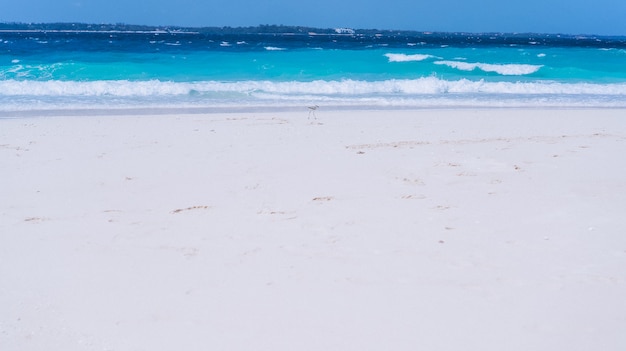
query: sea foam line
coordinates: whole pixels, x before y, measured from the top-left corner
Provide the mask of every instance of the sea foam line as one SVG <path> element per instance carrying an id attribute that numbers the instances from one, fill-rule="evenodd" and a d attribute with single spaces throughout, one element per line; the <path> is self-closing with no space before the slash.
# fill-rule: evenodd
<path id="1" fill-rule="evenodd" d="M 389 62 L 406 62 L 419 61 L 423 61 L 430 58 L 434 58 L 435 56 L 430 55 L 426 54 L 410 54 L 412 55 L 393 53 L 387 53 L 383 56 L 386 56 L 388 58 Z"/>
<path id="2" fill-rule="evenodd" d="M 153 80 L 147 81 L 129 81 L 125 80 L 84 82 L 51 80 L 47 81 L 13 80 L 0 81 L 0 96 L 100 96 L 137 97 L 191 95 L 199 95 L 215 93 L 235 93 L 251 96 L 258 93 L 293 95 L 336 95 L 353 96 L 379 94 L 395 95 L 438 94 L 453 93 L 457 94 L 478 93 L 499 94 L 578 95 L 626 95 L 626 83 L 604 84 L 581 83 L 537 82 L 490 82 L 482 80 L 475 81 L 466 79 L 452 80 L 444 80 L 434 77 L 419 78 L 419 79 L 371 81 L 351 80 L 329 81 L 324 80 L 308 81 L 287 81 L 283 82 L 269 81 L 249 81 L 227 82 L 211 81 L 189 82 L 177 82 Z"/>
<path id="3" fill-rule="evenodd" d="M 486 72 L 494 72 L 503 75 L 528 75 L 537 72 L 544 65 L 516 64 L 490 64 L 477 62 L 475 63 L 456 61 L 443 60 L 433 62 L 434 64 L 441 65 L 445 65 L 457 69 L 465 71 L 472 71 L 476 69 L 479 69 Z"/>

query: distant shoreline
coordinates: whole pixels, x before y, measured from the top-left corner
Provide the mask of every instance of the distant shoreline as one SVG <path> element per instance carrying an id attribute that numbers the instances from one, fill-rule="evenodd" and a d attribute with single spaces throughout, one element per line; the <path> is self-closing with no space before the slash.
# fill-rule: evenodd
<path id="1" fill-rule="evenodd" d="M 587 40 L 591 43 L 597 39 L 603 39 L 624 40 L 626 46 L 626 36 L 585 34 L 545 33 L 521 32 L 517 33 L 497 32 L 451 32 L 429 31 L 384 29 L 350 28 L 339 27 L 335 28 L 323 28 L 303 26 L 277 25 L 241 26 L 236 27 L 224 26 L 220 27 L 216 26 L 191 27 L 181 26 L 155 25 L 119 24 L 101 24 L 65 22 L 49 23 L 0 22 L 0 33 L 28 32 L 89 33 L 133 33 L 144 34 L 148 33 L 163 34 L 167 33 L 196 34 L 221 34 L 226 35 L 239 34 L 306 35 L 369 36 L 374 35 L 395 36 L 424 37 L 438 36 L 444 34 L 449 35 L 455 38 L 462 37 L 475 36 L 478 42 L 492 37 L 509 39 L 522 38 L 537 37 L 543 39 L 555 39 L 562 40 L 566 39 Z"/>

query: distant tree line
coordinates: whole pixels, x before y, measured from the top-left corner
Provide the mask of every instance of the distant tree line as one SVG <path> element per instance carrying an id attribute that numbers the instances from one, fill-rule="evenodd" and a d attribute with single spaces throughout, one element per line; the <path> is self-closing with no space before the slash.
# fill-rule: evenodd
<path id="1" fill-rule="evenodd" d="M 319 28 L 302 26 L 270 25 L 266 24 L 257 26 L 239 27 L 197 27 L 136 25 L 120 23 L 114 24 L 64 23 L 0 23 L 0 30 L 73 31 L 107 31 L 140 32 L 197 33 L 209 35 L 283 34 L 306 35 L 313 33 L 320 35 L 334 35 L 348 37 L 369 37 L 374 41 L 381 37 L 388 42 L 391 38 L 400 42 L 406 41 L 434 45 L 550 45 L 573 46 L 622 47 L 626 47 L 626 37 L 606 37 L 594 36 L 584 37 L 572 35 L 520 33 L 471 33 L 457 32 L 453 33 L 400 30 L 361 29 L 339 28 Z"/>
<path id="2" fill-rule="evenodd" d="M 358 35 L 391 34 L 397 35 L 402 34 L 420 33 L 413 31 L 398 31 L 371 29 L 323 28 L 300 26 L 274 25 L 265 24 L 257 26 L 237 27 L 223 26 L 225 27 L 194 27 L 172 26 L 155 26 L 126 24 L 122 23 L 110 24 L 70 23 L 0 23 L 0 30 L 29 30 L 50 31 L 54 30 L 75 31 L 155 31 L 178 32 L 190 32 L 208 34 L 307 34 L 311 33 L 322 34 L 354 34 Z"/>
<path id="3" fill-rule="evenodd" d="M 54 30 L 77 31 L 164 31 L 187 32 L 197 32 L 211 34 L 243 34 L 262 33 L 272 34 L 297 33 L 306 34 L 312 32 L 323 34 L 330 34 L 335 33 L 335 29 L 323 29 L 310 27 L 277 25 L 265 25 L 242 27 L 196 27 L 136 25 L 120 23 L 112 24 L 69 23 L 0 23 L 0 30 L 29 30 L 50 31 Z"/>

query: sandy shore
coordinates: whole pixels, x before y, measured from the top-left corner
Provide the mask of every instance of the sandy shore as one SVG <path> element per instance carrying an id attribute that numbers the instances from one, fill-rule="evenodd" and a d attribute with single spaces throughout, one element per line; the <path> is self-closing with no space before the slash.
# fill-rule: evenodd
<path id="1" fill-rule="evenodd" d="M 307 112 L 254 113 L 139 116 L 85 116 L 0 119 L 0 350 L 269 350 L 274 351 L 339 350 L 524 350 L 626 350 L 626 110 L 530 110 L 496 109 L 488 110 L 353 111 L 317 111 L 318 121 L 307 120 Z"/>

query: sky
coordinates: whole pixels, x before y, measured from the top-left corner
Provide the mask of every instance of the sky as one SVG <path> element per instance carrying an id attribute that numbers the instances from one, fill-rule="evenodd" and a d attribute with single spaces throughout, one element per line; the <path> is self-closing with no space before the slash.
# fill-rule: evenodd
<path id="1" fill-rule="evenodd" d="M 497 32 L 521 32 L 610 35 L 626 35 L 626 0 L 620 0 L 441 0 L 387 0 L 381 1 L 351 0 L 168 0 L 22 0 L 18 1 L 7 1 L 1 7 L 0 22 L 24 22 L 28 23 L 53 22 L 112 23 L 200 27 L 205 26 L 254 26 L 263 24 L 296 25 L 326 28 L 346 27 L 351 28 L 434 31 Z"/>

